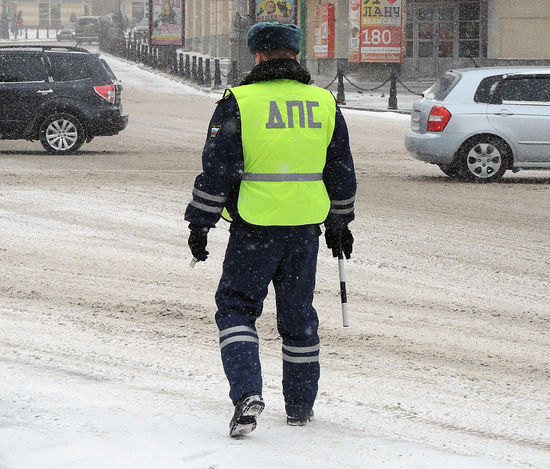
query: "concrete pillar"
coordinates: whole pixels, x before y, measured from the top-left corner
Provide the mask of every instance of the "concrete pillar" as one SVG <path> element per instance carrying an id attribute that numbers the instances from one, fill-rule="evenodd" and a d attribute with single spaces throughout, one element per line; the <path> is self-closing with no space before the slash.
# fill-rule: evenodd
<path id="1" fill-rule="evenodd" d="M 212 1 L 207 1 L 202 3 L 202 8 L 201 17 L 202 21 L 201 28 L 201 53 L 206 54 L 210 54 L 210 32 L 211 10 Z"/>

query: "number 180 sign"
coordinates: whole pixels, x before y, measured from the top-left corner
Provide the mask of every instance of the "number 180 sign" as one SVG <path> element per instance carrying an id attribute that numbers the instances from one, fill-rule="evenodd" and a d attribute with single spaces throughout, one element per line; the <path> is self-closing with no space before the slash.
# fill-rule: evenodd
<path id="1" fill-rule="evenodd" d="M 403 31 L 405 21 L 403 0 L 349 0 L 349 62 L 403 62 L 405 57 L 405 43 Z"/>

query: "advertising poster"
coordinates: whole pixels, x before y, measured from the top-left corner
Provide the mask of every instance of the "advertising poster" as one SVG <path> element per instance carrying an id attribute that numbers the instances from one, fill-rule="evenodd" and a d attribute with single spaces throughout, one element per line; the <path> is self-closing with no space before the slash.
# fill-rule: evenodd
<path id="1" fill-rule="evenodd" d="M 349 62 L 360 62 L 360 39 L 361 17 L 361 0 L 349 0 L 349 38 Z"/>
<path id="2" fill-rule="evenodd" d="M 292 23 L 294 22 L 295 6 L 295 0 L 261 0 L 256 2 L 256 22 L 272 21 Z"/>
<path id="3" fill-rule="evenodd" d="M 353 62 L 382 62 L 386 63 L 397 62 L 403 62 L 405 58 L 405 46 L 404 33 L 405 21 L 404 0 L 360 0 L 359 8 L 356 1 L 350 0 L 350 37 L 349 60 Z M 357 31 L 357 15 L 359 15 L 359 31 Z"/>
<path id="4" fill-rule="evenodd" d="M 333 4 L 322 4 L 317 7 L 314 36 L 314 56 L 317 58 L 334 58 L 334 41 L 335 19 L 335 8 Z"/>
<path id="5" fill-rule="evenodd" d="M 184 42 L 184 0 L 150 0 L 151 36 L 151 45 L 156 46 L 164 45 L 175 46 L 182 46 Z"/>

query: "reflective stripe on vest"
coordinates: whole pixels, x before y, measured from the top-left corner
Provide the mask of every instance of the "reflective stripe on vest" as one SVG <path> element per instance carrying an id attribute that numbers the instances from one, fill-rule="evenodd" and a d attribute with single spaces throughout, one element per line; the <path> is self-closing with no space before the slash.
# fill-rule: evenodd
<path id="1" fill-rule="evenodd" d="M 238 213 L 248 223 L 265 226 L 292 226 L 321 223 L 325 220 L 330 208 L 330 202 L 323 180 L 323 172 L 326 160 L 326 152 L 332 138 L 335 122 L 335 100 L 329 91 L 292 80 L 275 80 L 236 87 L 231 90 L 237 101 L 241 118 L 241 131 L 244 160 L 244 169 L 238 200 Z"/>

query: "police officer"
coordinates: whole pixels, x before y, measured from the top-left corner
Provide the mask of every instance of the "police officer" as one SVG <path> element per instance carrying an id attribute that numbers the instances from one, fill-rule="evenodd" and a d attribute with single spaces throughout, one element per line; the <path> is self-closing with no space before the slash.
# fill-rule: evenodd
<path id="1" fill-rule="evenodd" d="M 311 74 L 297 62 L 302 31 L 294 24 L 257 23 L 250 28 L 247 38 L 248 47 L 255 56 L 256 65 L 240 85 L 225 92 L 211 119 L 202 157 L 203 171 L 195 180 L 192 199 L 186 210 L 185 219 L 190 222 L 189 246 L 196 261 L 207 260 L 207 233 L 218 221 L 223 212 L 231 222 L 230 235 L 216 298 L 218 310 L 216 314 L 223 367 L 230 386 L 230 397 L 235 407 L 229 434 L 234 437 L 248 433 L 256 428 L 256 420 L 264 408 L 258 338 L 255 323 L 261 314 L 269 283 L 273 282 L 276 298 L 278 332 L 282 339 L 283 378 L 282 383 L 288 425 L 304 425 L 312 419 L 319 378 L 319 343 L 317 314 L 312 305 L 314 291 L 320 224 L 324 223 L 326 243 L 336 257 L 341 251 L 348 259 L 352 253 L 353 238 L 347 224 L 354 219 L 354 202 L 356 182 L 346 123 L 330 91 L 309 85 Z"/>

